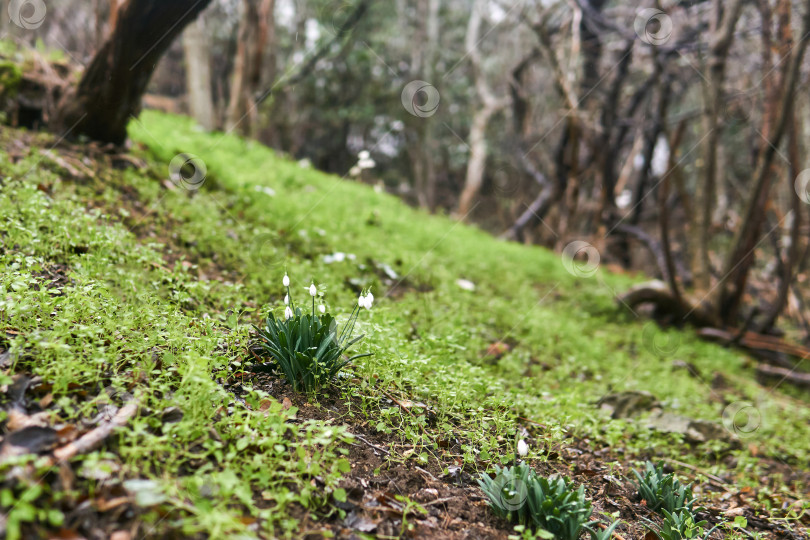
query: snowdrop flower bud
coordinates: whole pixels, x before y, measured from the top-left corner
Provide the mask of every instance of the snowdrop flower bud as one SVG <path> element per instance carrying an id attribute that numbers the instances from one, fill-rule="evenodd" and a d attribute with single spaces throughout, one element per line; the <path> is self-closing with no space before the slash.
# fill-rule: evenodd
<path id="1" fill-rule="evenodd" d="M 290 283 L 290 280 L 286 272 L 283 278 L 283 284 L 285 287 L 289 287 Z"/>
<path id="2" fill-rule="evenodd" d="M 523 457 L 525 457 L 528 453 L 529 449 L 527 444 L 524 440 L 520 439 L 518 443 L 517 448 L 518 454 Z"/>
<path id="3" fill-rule="evenodd" d="M 292 310 L 288 305 L 285 309 L 285 318 L 288 319 L 289 319 L 293 317 L 293 312 Z"/>
<path id="4" fill-rule="evenodd" d="M 309 288 L 309 292 L 312 297 L 315 297 L 317 294 L 317 289 L 313 282 Z"/>
<path id="5" fill-rule="evenodd" d="M 373 294 L 369 291 L 366 296 L 366 303 L 368 308 L 370 309 L 372 306 L 372 305 L 374 298 Z"/>
<path id="6" fill-rule="evenodd" d="M 365 296 L 364 296 L 361 294 L 358 299 L 358 305 L 361 307 L 365 307 L 365 300 L 366 302 Z"/>
<path id="7" fill-rule="evenodd" d="M 289 305 L 289 296 L 287 293 L 284 298 L 284 303 L 285 305 Z"/>
<path id="8" fill-rule="evenodd" d="M 322 304 L 318 306 L 318 309 L 321 314 L 324 314 L 326 311 L 325 305 Z"/>

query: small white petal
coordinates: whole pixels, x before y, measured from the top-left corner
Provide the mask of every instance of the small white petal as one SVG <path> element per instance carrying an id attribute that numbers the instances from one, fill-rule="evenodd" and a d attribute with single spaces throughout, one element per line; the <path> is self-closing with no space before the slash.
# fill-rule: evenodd
<path id="1" fill-rule="evenodd" d="M 365 297 L 361 294 L 358 299 L 358 305 L 361 307 L 365 307 Z"/>
<path id="2" fill-rule="evenodd" d="M 517 446 L 518 454 L 521 456 L 526 456 L 528 453 L 529 449 L 527 444 L 524 440 L 520 439 Z"/>
<path id="3" fill-rule="evenodd" d="M 290 283 L 290 280 L 287 274 L 286 273 L 283 279 L 283 284 L 285 287 L 289 287 Z"/>
<path id="4" fill-rule="evenodd" d="M 326 311 L 325 305 L 322 305 L 322 304 L 318 306 L 318 309 L 321 314 L 324 314 Z"/>
<path id="5" fill-rule="evenodd" d="M 472 281 L 465 279 L 458 279 L 456 282 L 457 285 L 464 290 L 469 291 L 474 291 L 476 287 L 474 283 Z"/>
<path id="6" fill-rule="evenodd" d="M 317 289 L 315 285 L 314 284 L 310 284 L 312 285 L 309 288 L 309 292 L 312 297 L 315 297 L 317 294 Z"/>
<path id="7" fill-rule="evenodd" d="M 288 306 L 285 309 L 285 318 L 288 319 L 292 318 L 294 314 L 293 313 L 292 309 Z"/>
<path id="8" fill-rule="evenodd" d="M 365 160 L 369 159 L 370 155 L 371 154 L 367 151 L 365 150 L 358 152 L 358 159 L 361 160 Z"/>
<path id="9" fill-rule="evenodd" d="M 285 305 L 289 305 L 289 296 L 287 293 L 284 298 L 284 303 Z"/>

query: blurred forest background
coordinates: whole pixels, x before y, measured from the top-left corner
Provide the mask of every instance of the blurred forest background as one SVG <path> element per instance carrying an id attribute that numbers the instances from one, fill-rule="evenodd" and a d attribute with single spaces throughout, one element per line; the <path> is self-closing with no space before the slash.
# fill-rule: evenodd
<path id="1" fill-rule="evenodd" d="M 379 187 L 431 212 L 445 212 L 511 240 L 548 246 L 572 258 L 646 272 L 662 281 L 627 293 L 622 299 L 630 306 L 652 301 L 660 318 L 710 327 L 774 334 L 777 319 L 786 312 L 805 338 L 808 334 L 804 287 L 808 260 L 806 135 L 808 126 L 806 83 L 810 68 L 804 58 L 810 26 L 810 3 L 785 0 L 701 0 L 648 3 L 596 0 L 352 0 L 214 0 L 163 54 L 144 99 L 144 106 L 192 115 L 203 129 L 242 133 L 315 168 Z M 3 33 L 31 46 L 64 50 L 68 62 L 87 66 L 116 23 L 117 0 L 61 0 L 51 5 L 37 32 L 27 32 L 4 18 Z M 23 99 L 17 123 L 26 123 Z"/>

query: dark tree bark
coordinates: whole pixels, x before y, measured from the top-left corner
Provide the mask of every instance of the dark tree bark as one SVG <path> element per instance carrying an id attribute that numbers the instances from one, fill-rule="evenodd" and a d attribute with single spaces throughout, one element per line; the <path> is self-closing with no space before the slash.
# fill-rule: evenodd
<path id="1" fill-rule="evenodd" d="M 211 0 L 127 0 L 117 11 L 114 28 L 85 71 L 78 85 L 66 93 L 60 103 L 51 127 L 53 131 L 72 137 L 83 135 L 99 141 L 121 144 L 126 140 L 128 120 L 140 112 L 141 100 L 158 61 L 177 35 L 209 4 Z"/>

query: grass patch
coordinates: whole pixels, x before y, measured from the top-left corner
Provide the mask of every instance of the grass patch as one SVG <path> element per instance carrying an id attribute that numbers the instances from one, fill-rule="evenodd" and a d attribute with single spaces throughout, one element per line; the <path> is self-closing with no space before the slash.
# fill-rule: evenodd
<path id="1" fill-rule="evenodd" d="M 568 274 L 558 256 L 546 250 L 498 241 L 480 230 L 410 208 L 389 195 L 296 165 L 256 143 L 225 135 L 201 133 L 188 119 L 147 112 L 130 127 L 143 168 L 114 169 L 111 157 L 99 156 L 95 178 L 75 178 L 48 154 L 52 138 L 2 130 L 2 143 L 25 136 L 33 148 L 23 157 L 0 150 L 0 214 L 6 226 L 0 237 L 0 324 L 11 363 L 1 385 L 24 373 L 40 380 L 28 393 L 50 404 L 42 409 L 60 426 L 90 422 L 100 411 L 136 400 L 141 413 L 114 436 L 114 446 L 75 458 L 77 470 L 93 471 L 100 462 L 111 472 L 105 478 L 80 477 L 70 487 L 60 484 L 58 471 L 25 457 L 23 465 L 49 485 L 35 494 L 18 486 L 0 498 L 2 508 L 70 508 L 70 498 L 89 492 L 108 499 L 121 490 L 141 495 L 140 518 L 157 534 L 292 535 L 305 515 L 323 516 L 336 511 L 329 503 L 337 493 L 339 477 L 349 469 L 345 455 L 351 429 L 329 421 L 299 419 L 295 411 L 256 389 L 237 399 L 222 382 L 241 376 L 248 364 L 252 329 L 271 309 L 283 311 L 285 290 L 278 278 L 286 267 L 328 291 L 326 309 L 354 304 L 361 290 L 375 290 L 375 308 L 357 322 L 357 331 L 373 337 L 357 344 L 357 354 L 374 353 L 347 367 L 349 377 L 336 385 L 343 399 L 353 404 L 345 422 L 372 422 L 378 431 L 407 444 L 408 451 L 389 449 L 395 461 L 455 463 L 474 473 L 511 463 L 517 430 L 528 428 L 533 460 L 557 460 L 559 446 L 578 440 L 629 459 L 666 458 L 686 461 L 703 475 L 719 475 L 742 486 L 754 484 L 777 515 L 782 492 L 804 493 L 810 418 L 806 401 L 758 386 L 744 356 L 698 340 L 689 331 L 663 330 L 624 311 L 613 298 L 637 279 L 600 270 L 588 279 Z M 690 444 L 683 435 L 650 430 L 643 418 L 613 419 L 594 405 L 604 394 L 649 389 L 668 412 L 721 424 L 728 404 L 751 401 L 761 413 L 762 423 L 741 445 L 715 440 Z M 168 181 L 171 160 L 183 152 L 202 158 L 209 173 L 199 190 L 187 190 Z M 802 473 L 762 486 L 763 456 Z M 51 519 L 25 510 L 14 523 Z M 421 409 L 401 406 L 406 400 L 425 402 Z M 686 363 L 696 367 L 697 374 L 677 367 Z"/>

